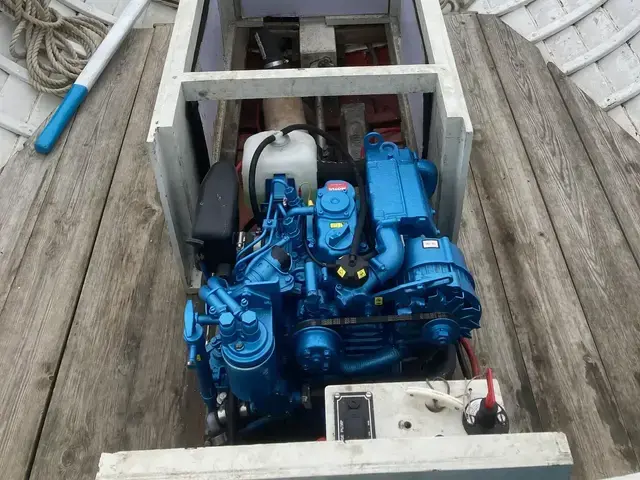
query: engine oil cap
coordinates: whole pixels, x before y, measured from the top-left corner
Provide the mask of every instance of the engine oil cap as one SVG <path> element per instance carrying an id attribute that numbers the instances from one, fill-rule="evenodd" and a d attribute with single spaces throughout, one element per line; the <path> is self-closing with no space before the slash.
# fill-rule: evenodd
<path id="1" fill-rule="evenodd" d="M 336 263 L 336 268 L 335 272 L 339 282 L 343 285 L 356 288 L 365 284 L 369 277 L 369 264 L 367 260 L 360 256 L 348 254 L 340 257 Z"/>

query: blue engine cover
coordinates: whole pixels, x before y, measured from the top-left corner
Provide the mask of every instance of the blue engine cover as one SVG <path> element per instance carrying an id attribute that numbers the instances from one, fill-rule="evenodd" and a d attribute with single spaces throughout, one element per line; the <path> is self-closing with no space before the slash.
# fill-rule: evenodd
<path id="1" fill-rule="evenodd" d="M 356 228 L 357 221 L 356 196 L 354 187 L 345 181 L 331 181 L 318 190 L 316 200 L 316 239 L 318 256 L 321 260 L 330 262 L 349 252 Z"/>
<path id="2" fill-rule="evenodd" d="M 403 359 L 426 356 L 435 349 L 453 344 L 479 326 L 481 311 L 472 279 L 460 250 L 446 237 L 439 237 L 429 199 L 437 185 L 437 173 L 433 163 L 418 159 L 414 153 L 384 141 L 379 134 L 369 134 L 365 139 L 368 199 L 371 224 L 367 237 L 376 239 L 374 251 L 369 254 L 369 274 L 361 287 L 346 287 L 335 272 L 312 261 L 304 244 L 323 262 L 330 263 L 349 253 L 357 223 L 358 203 L 354 186 L 340 180 L 330 181 L 318 190 L 315 204 L 304 205 L 290 179 L 278 175 L 268 182 L 271 193 L 261 234 L 241 250 L 231 278 L 227 280 L 211 276 L 198 294 L 207 307 L 204 314 L 196 313 L 190 300 L 185 310 L 184 338 L 189 347 L 189 364 L 197 369 L 202 396 L 208 407 L 213 409 L 216 390 L 231 390 L 240 400 L 250 403 L 252 411 L 262 414 L 276 414 L 289 411 L 301 403 L 302 385 L 320 386 L 360 376 L 402 374 Z M 204 333 L 207 325 L 217 326 L 217 334 L 207 342 Z"/>

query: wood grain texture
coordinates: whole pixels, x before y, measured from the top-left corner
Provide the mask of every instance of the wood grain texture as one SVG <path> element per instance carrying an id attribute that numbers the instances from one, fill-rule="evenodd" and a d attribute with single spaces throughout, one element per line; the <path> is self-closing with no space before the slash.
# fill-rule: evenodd
<path id="1" fill-rule="evenodd" d="M 0 172 L 0 312 L 1 312 L 12 285 L 32 231 L 65 145 L 69 128 L 67 128 L 50 154 L 46 156 L 37 153 L 33 145 L 42 127 L 30 138 L 28 143 L 22 151 L 12 157 Z"/>
<path id="2" fill-rule="evenodd" d="M 120 149 L 151 38 L 151 32 L 139 31 L 134 33 L 125 41 L 77 115 L 51 181 L 22 259 L 0 316 L 0 369 L 3 381 L 0 386 L 0 461 L 3 480 L 23 479 L 30 463 L 75 309 Z"/>
<path id="3" fill-rule="evenodd" d="M 204 418 L 202 403 L 195 390 L 195 377 L 187 373 L 181 323 L 185 294 L 170 247 L 164 219 L 147 151 L 146 136 L 172 28 L 164 26 L 156 28 L 144 71 L 107 202 L 39 444 L 32 472 L 32 478 L 94 479 L 101 452 L 128 450 L 197 446 L 203 442 Z"/>
<path id="4" fill-rule="evenodd" d="M 640 296 L 634 286 L 640 286 L 640 271 L 570 115 L 545 63 L 536 48 L 500 21 L 482 17 L 481 23 L 534 172 L 606 372 L 605 378 L 587 376 L 590 382 L 610 382 L 615 399 L 601 399 L 600 410 L 610 410 L 617 405 L 637 456 L 640 452 L 640 383 L 636 379 L 640 357 Z M 634 456 L 624 451 L 631 462 Z"/>
<path id="5" fill-rule="evenodd" d="M 477 135 L 472 158 L 472 169 L 512 316 L 543 427 L 547 430 L 560 430 L 568 435 L 574 456 L 576 477 L 581 479 L 606 477 L 610 474 L 634 471 L 636 459 L 612 396 L 612 392 L 535 178 L 500 79 L 485 45 L 479 54 L 470 49 L 457 59 L 466 99 Z M 467 45 L 482 44 L 484 36 L 476 16 L 448 16 L 450 36 Z M 526 64 L 523 58 L 519 64 L 523 70 Z"/>
<path id="6" fill-rule="evenodd" d="M 510 412 L 511 432 L 540 431 L 542 426 L 513 322 L 484 215 L 472 173 L 470 171 L 466 192 L 460 232 L 459 243 L 476 284 L 476 291 L 483 307 L 482 328 L 474 333 L 474 343 L 481 367 L 492 367 L 500 384 L 506 408 Z M 450 35 L 453 52 L 458 62 L 469 62 L 469 55 L 491 65 L 491 61 L 486 44 L 482 38 L 473 35 Z M 472 171 L 475 148 L 482 148 L 483 143 L 482 132 L 474 125 L 477 135 L 472 148 Z M 450 29 L 466 28 L 453 18 L 448 23 Z"/>
<path id="7" fill-rule="evenodd" d="M 640 263 L 640 144 L 614 121 L 552 63 L 548 66 L 557 85 L 597 174 L 638 263 Z"/>
<path id="8" fill-rule="evenodd" d="M 515 433 L 540 431 L 542 427 L 511 315 L 491 241 L 472 174 L 469 174 L 460 231 L 459 243 L 476 284 L 476 291 L 483 307 L 482 328 L 474 332 L 474 347 L 482 368 L 491 367 L 499 382 L 506 409 L 510 413 L 511 431 Z M 460 58 L 458 39 L 451 39 L 455 57 Z"/>

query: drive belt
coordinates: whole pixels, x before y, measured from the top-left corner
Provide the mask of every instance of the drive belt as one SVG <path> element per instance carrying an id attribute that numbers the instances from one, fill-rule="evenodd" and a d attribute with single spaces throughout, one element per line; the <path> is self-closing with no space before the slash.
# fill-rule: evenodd
<path id="1" fill-rule="evenodd" d="M 395 323 L 399 322 L 430 321 L 438 318 L 451 319 L 455 319 L 452 314 L 444 312 L 427 312 L 402 315 L 361 316 L 357 317 L 346 317 L 323 319 L 310 319 L 297 323 L 295 327 L 296 332 L 305 328 L 317 326 L 328 327 L 344 326 L 366 324 Z"/>

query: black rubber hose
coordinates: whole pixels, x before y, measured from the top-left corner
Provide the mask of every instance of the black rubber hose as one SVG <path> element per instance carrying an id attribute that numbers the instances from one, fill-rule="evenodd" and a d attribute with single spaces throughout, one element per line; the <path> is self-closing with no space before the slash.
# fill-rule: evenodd
<path id="1" fill-rule="evenodd" d="M 359 192 L 360 200 L 360 209 L 353 241 L 351 247 L 351 255 L 357 256 L 367 216 L 367 210 L 368 204 L 364 180 L 357 166 L 356 162 L 342 143 L 337 139 L 323 130 L 315 126 L 306 124 L 293 124 L 282 129 L 282 133 L 286 135 L 295 130 L 307 130 L 310 134 L 322 136 L 330 144 L 339 150 L 343 157 L 347 159 L 353 168 Z"/>
<path id="2" fill-rule="evenodd" d="M 255 180 L 258 161 L 265 148 L 276 139 L 275 135 L 270 135 L 261 142 L 253 154 L 250 165 L 249 174 L 249 194 L 251 207 L 254 217 L 258 223 L 262 223 L 262 215 L 260 211 L 257 199 Z"/>
<path id="3" fill-rule="evenodd" d="M 368 205 L 365 184 L 355 161 L 341 142 L 334 137 L 323 130 L 315 126 L 306 124 L 295 124 L 285 127 L 282 131 L 282 135 L 287 135 L 293 131 L 298 130 L 304 130 L 313 135 L 319 135 L 326 139 L 328 143 L 337 148 L 341 153 L 351 164 L 353 169 L 359 191 L 360 201 L 360 209 L 353 241 L 351 247 L 351 256 L 357 256 L 366 221 Z M 275 135 L 270 135 L 261 142 L 255 151 L 252 157 L 249 172 L 249 194 L 251 207 L 256 220 L 262 221 L 262 217 L 257 198 L 255 180 L 257 165 L 260 157 L 265 148 L 276 139 Z"/>
<path id="4" fill-rule="evenodd" d="M 305 237 L 303 241 L 305 248 L 307 254 L 312 261 L 321 267 L 325 267 L 331 269 L 336 267 L 336 265 L 334 264 L 329 264 L 318 259 L 317 258 L 310 249 L 308 239 L 306 234 L 303 236 Z M 305 227 L 305 231 L 306 233 L 306 229 Z"/>
<path id="5" fill-rule="evenodd" d="M 456 352 L 461 371 L 465 379 L 472 379 L 472 374 L 471 369 L 468 363 L 464 349 L 461 343 L 457 343 L 456 346 Z"/>
<path id="6" fill-rule="evenodd" d="M 226 430 L 227 444 L 232 445 L 236 444 L 237 440 L 238 427 L 237 418 L 238 411 L 237 406 L 237 399 L 233 393 L 229 392 L 226 399 L 225 403 L 226 423 Z"/>

